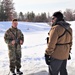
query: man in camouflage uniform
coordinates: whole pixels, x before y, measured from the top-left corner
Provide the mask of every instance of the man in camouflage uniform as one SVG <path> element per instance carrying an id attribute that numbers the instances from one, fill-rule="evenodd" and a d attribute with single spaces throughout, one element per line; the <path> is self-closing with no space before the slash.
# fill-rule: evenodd
<path id="1" fill-rule="evenodd" d="M 21 45 L 22 45 L 24 41 L 24 37 L 23 34 L 20 29 L 17 28 L 18 23 L 17 20 L 18 19 L 13 19 L 12 22 L 12 27 L 8 29 L 5 33 L 4 38 L 5 42 L 8 44 L 9 54 L 10 66 L 10 70 L 12 74 L 12 75 L 16 75 L 15 70 L 15 68 L 18 74 L 22 74 L 24 73 L 20 71 L 21 65 Z"/>

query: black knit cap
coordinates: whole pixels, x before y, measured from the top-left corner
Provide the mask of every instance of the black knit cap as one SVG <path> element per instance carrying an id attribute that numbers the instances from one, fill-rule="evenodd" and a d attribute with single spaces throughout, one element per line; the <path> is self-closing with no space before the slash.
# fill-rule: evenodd
<path id="1" fill-rule="evenodd" d="M 59 11 L 57 12 L 56 12 L 52 15 L 55 17 L 59 20 L 62 20 L 63 18 L 63 14 Z"/>

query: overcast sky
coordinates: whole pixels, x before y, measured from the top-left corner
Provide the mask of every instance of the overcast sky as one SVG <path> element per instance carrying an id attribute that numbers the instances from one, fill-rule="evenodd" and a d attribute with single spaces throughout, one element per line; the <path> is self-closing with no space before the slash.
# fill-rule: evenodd
<path id="1" fill-rule="evenodd" d="M 56 11 L 57 11 L 61 10 L 62 12 L 68 8 L 71 9 L 73 9 L 74 11 L 75 7 L 75 0 L 14 0 L 12 1 L 16 4 L 14 4 L 15 10 L 19 13 L 20 12 L 27 13 L 28 11 L 31 12 L 32 11 L 37 14 L 38 13 L 44 12 L 48 13 L 49 12 L 51 14 Z"/>

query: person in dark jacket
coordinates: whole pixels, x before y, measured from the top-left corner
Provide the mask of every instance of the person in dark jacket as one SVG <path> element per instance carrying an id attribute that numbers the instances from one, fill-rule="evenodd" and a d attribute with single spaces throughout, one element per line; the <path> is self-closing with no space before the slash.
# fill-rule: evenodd
<path id="1" fill-rule="evenodd" d="M 72 28 L 71 28 L 69 23 L 68 23 L 64 20 L 63 15 L 60 11 L 58 11 L 54 13 L 52 17 L 52 27 L 49 33 L 49 41 L 48 46 L 45 51 L 46 57 L 47 55 L 50 56 L 50 60 L 48 64 L 49 70 L 49 74 L 52 75 L 58 75 L 59 71 L 60 73 L 60 75 L 68 75 L 67 68 L 66 70 L 67 60 L 69 56 L 69 53 L 71 49 L 72 45 Z"/>

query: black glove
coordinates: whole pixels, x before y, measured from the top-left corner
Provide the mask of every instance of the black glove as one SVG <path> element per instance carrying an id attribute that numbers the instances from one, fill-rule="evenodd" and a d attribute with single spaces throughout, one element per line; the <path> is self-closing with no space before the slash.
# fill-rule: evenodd
<path id="1" fill-rule="evenodd" d="M 68 60 L 72 59 L 71 58 L 70 52 L 71 54 L 71 48 L 70 48 Z"/>
<path id="2" fill-rule="evenodd" d="M 71 55 L 69 54 L 68 60 L 72 59 L 71 58 Z"/>
<path id="3" fill-rule="evenodd" d="M 45 54 L 45 61 L 47 65 L 50 65 L 50 61 L 51 57 L 49 55 Z"/>

